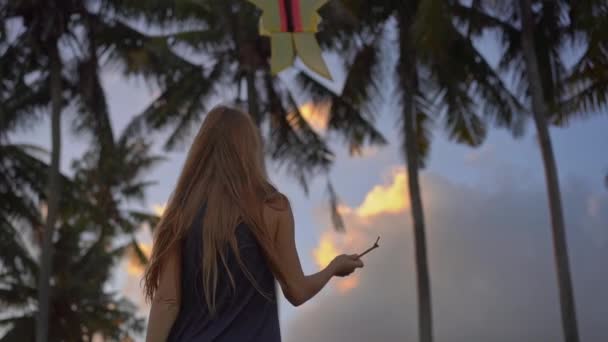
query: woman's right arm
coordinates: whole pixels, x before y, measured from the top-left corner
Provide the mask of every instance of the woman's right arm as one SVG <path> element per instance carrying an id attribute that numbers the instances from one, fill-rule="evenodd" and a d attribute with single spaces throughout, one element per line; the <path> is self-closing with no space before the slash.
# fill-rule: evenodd
<path id="1" fill-rule="evenodd" d="M 280 268 L 282 275 L 279 280 L 282 290 L 286 298 L 293 306 L 298 306 L 304 303 L 317 294 L 328 282 L 334 276 L 346 276 L 352 273 L 357 268 L 363 267 L 363 264 L 357 255 L 341 255 L 337 257 L 325 268 L 319 272 L 311 275 L 305 275 L 302 269 L 295 242 L 295 233 L 293 213 L 290 206 L 288 204 L 286 209 L 274 212 L 275 218 L 274 234 L 275 238 L 275 248 L 278 258 L 276 266 Z"/>

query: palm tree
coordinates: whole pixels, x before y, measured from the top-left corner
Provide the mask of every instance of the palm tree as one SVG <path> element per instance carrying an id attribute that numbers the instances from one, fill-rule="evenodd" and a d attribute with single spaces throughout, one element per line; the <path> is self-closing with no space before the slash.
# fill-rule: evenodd
<path id="1" fill-rule="evenodd" d="M 151 144 L 139 136 L 124 133 L 114 144 L 113 158 L 102 157 L 99 147 L 95 146 L 80 159 L 74 162 L 74 175 L 70 178 L 64 177 L 56 238 L 54 244 L 53 293 L 49 308 L 52 313 L 48 341 L 77 340 L 90 340 L 93 334 L 101 334 L 107 338 L 117 340 L 143 330 L 143 320 L 136 316 L 137 309 L 135 305 L 116 293 L 108 292 L 106 286 L 112 276 L 114 267 L 127 251 L 135 249 L 135 255 L 142 255 L 132 235 L 144 221 L 154 225 L 156 218 L 151 215 L 127 208 L 129 202 L 143 199 L 144 190 L 150 183 L 141 179 L 146 171 L 161 159 L 150 155 Z M 32 210 L 25 210 L 17 203 L 31 203 L 18 196 L 25 192 L 44 197 L 43 184 L 35 176 L 44 174 L 46 165 L 28 154 L 24 154 L 12 145 L 2 146 L 3 156 L 0 189 L 4 189 L 5 177 L 11 177 L 7 185 L 21 187 L 16 191 L 0 192 L 1 199 L 12 200 L 13 207 L 3 204 L 1 225 L 2 243 L 0 257 L 0 264 L 4 272 L 0 276 L 0 302 L 9 309 L 0 319 L 0 325 L 9 328 L 0 341 L 14 341 L 33 340 L 36 311 L 32 303 L 36 302 L 36 280 L 40 271 L 40 266 L 33 257 L 32 250 L 40 243 L 35 234 L 26 234 L 34 231 L 40 215 L 34 202 Z"/>
<path id="2" fill-rule="evenodd" d="M 50 302 L 50 327 L 48 341 L 90 341 L 93 334 L 101 334 L 114 340 L 142 331 L 144 321 L 136 315 L 137 307 L 131 302 L 117 293 L 108 292 L 106 287 L 114 266 L 124 253 L 125 246 L 111 248 L 97 241 L 91 242 L 87 234 L 91 234 L 85 217 L 74 216 L 70 219 L 78 220 L 79 224 L 70 225 L 63 222 L 58 225 L 55 246 L 53 277 L 56 281 L 53 287 L 53 296 Z M 13 227 L 2 226 L 3 246 L 10 247 L 11 257 L 2 259 L 3 266 L 10 265 L 10 273 L 3 274 L 1 281 L 3 286 L 0 296 L 0 301 L 7 310 L 0 321 L 0 326 L 7 328 L 0 341 L 33 341 L 35 336 L 35 321 L 36 311 L 32 310 L 32 303 L 36 302 L 36 278 L 39 272 L 38 264 L 19 230 Z"/>
<path id="3" fill-rule="evenodd" d="M 302 85 L 312 93 L 317 101 L 339 97 L 354 98 L 355 108 L 370 108 L 378 97 L 380 84 L 388 77 L 381 72 L 381 66 L 387 61 L 386 51 L 391 51 L 382 38 L 395 32 L 398 42 L 395 81 L 401 102 L 401 107 L 397 117 L 401 122 L 403 152 L 407 167 L 412 218 L 414 230 L 415 257 L 417 274 L 419 331 L 421 341 L 428 342 L 433 340 L 432 329 L 431 289 L 429 276 L 424 214 L 418 174 L 430 149 L 432 122 L 443 118 L 445 128 L 452 139 L 470 146 L 478 146 L 484 139 L 488 119 L 515 132 L 520 133 L 522 123 L 519 116 L 519 104 L 480 53 L 475 49 L 470 37 L 455 25 L 445 2 L 430 0 L 404 2 L 398 1 L 379 1 L 350 5 L 351 13 L 358 14 L 360 29 L 353 32 L 337 32 L 333 30 L 321 37 L 326 46 L 345 50 L 354 57 L 346 62 L 347 76 L 345 85 L 356 84 L 338 96 L 307 75 L 299 74 L 298 79 Z M 475 111 L 475 104 L 480 104 L 481 111 Z"/>
<path id="4" fill-rule="evenodd" d="M 53 296 L 50 302 L 50 327 L 48 341 L 66 341 L 89 340 L 93 334 L 100 333 L 115 340 L 142 331 L 143 320 L 136 315 L 137 309 L 133 303 L 116 293 L 107 292 L 106 287 L 114 266 L 124 253 L 125 246 L 110 248 L 107 242 L 90 241 L 90 223 L 89 218 L 77 215 L 68 218 L 79 223 L 67 224 L 64 220 L 58 225 L 55 246 L 53 277 L 56 281 L 52 288 Z M 35 321 L 36 311 L 32 309 L 32 303 L 36 302 L 36 278 L 40 270 L 22 234 L 14 227 L 2 226 L 3 246 L 9 247 L 10 257 L 1 259 L 2 266 L 10 266 L 10 272 L 3 274 L 1 282 L 3 286 L 0 296 L 0 301 L 7 310 L 0 321 L 0 325 L 8 329 L 0 341 L 33 341 L 35 333 Z"/>
<path id="5" fill-rule="evenodd" d="M 550 116 L 549 102 L 545 96 L 537 51 L 538 47 L 535 41 L 535 20 L 533 16 L 531 0 L 520 0 L 519 5 L 521 28 L 521 42 L 532 100 L 532 111 L 544 164 L 553 232 L 554 251 L 556 260 L 560 295 L 562 322 L 564 330 L 565 340 L 569 342 L 578 342 L 579 340 L 573 289 L 569 264 L 565 228 L 557 168 L 547 121 Z"/>
<path id="6" fill-rule="evenodd" d="M 295 177 L 307 193 L 308 183 L 315 175 L 326 173 L 333 159 L 333 155 L 322 137 L 311 128 L 299 109 L 302 89 L 293 88 L 282 78 L 270 74 L 269 60 L 270 48 L 268 38 L 260 36 L 258 32 L 259 10 L 250 3 L 233 0 L 225 1 L 213 0 L 202 2 L 185 0 L 174 3 L 149 1 L 150 10 L 146 16 L 151 24 L 162 27 L 169 26 L 177 21 L 188 22 L 181 30 L 157 37 L 181 55 L 188 54 L 189 58 L 182 63 L 169 67 L 163 66 L 164 73 L 157 78 L 163 92 L 138 117 L 131 129 L 157 131 L 169 126 L 173 129 L 165 144 L 166 149 L 173 149 L 187 138 L 192 127 L 198 124 L 208 109 L 206 104 L 214 99 L 242 103 L 246 102 L 248 111 L 263 133 L 267 153 L 278 166 L 286 168 L 287 173 Z M 373 116 L 365 116 L 342 98 L 340 104 L 333 103 L 345 109 L 340 113 L 335 112 L 330 113 L 328 129 L 344 138 L 353 152 L 359 151 L 366 144 L 385 144 L 384 137 L 373 127 Z M 329 191 L 335 214 L 335 194 Z M 341 228 L 340 219 L 334 219 L 335 227 Z"/>
<path id="7" fill-rule="evenodd" d="M 579 341 L 574 296 L 570 271 L 566 236 L 557 169 L 548 125 L 565 125 L 574 117 L 605 109 L 607 104 L 606 49 L 608 38 L 605 32 L 608 15 L 606 4 L 600 1 L 575 1 L 535 2 L 528 0 L 520 0 L 515 7 L 509 2 L 498 2 L 490 6 L 483 6 L 479 3 L 475 6 L 468 7 L 456 5 L 458 15 L 469 23 L 478 34 L 488 29 L 496 31 L 502 36 L 505 52 L 500 63 L 501 69 L 506 72 L 514 72 L 519 96 L 532 102 L 530 110 L 536 129 L 544 165 L 553 235 L 553 245 L 561 308 L 561 314 L 565 340 L 569 342 Z M 570 71 L 566 66 L 560 49 L 568 45 L 576 47 L 581 44 L 585 46 L 583 54 Z"/>
<path id="8" fill-rule="evenodd" d="M 4 18 L 21 17 L 26 28 L 23 39 L 28 48 L 34 51 L 33 54 L 42 54 L 48 56 L 42 63 L 42 68 L 48 75 L 51 109 L 51 130 L 52 144 L 51 163 L 49 171 L 47 189 L 47 212 L 40 261 L 41 266 L 40 270 L 38 292 L 39 311 L 36 325 L 37 341 L 42 342 L 46 341 L 46 333 L 48 329 L 48 314 L 50 290 L 51 261 L 53 256 L 53 245 L 52 241 L 56 222 L 61 185 L 60 184 L 61 116 L 63 104 L 62 60 L 60 55 L 58 43 L 60 38 L 65 32 L 68 20 L 67 15 L 74 6 L 74 1 L 60 3 L 43 1 L 32 3 L 18 2 L 11 5 L 5 4 L 0 11 Z M 31 58 L 41 58 L 39 55 Z"/>
<path id="9" fill-rule="evenodd" d="M 49 278 L 52 273 L 54 227 L 56 222 L 58 201 L 61 192 L 59 166 L 61 143 L 61 110 L 66 105 L 65 94 L 78 107 L 78 115 L 74 127 L 79 132 L 90 132 L 101 151 L 101 156 L 113 156 L 115 146 L 103 89 L 100 82 L 100 55 L 107 62 L 120 62 L 122 57 L 137 55 L 141 61 L 134 64 L 132 60 L 126 61 L 139 73 L 146 75 L 154 71 L 156 66 L 171 62 L 172 53 L 157 47 L 152 54 L 145 51 L 154 41 L 130 27 L 121 20 L 120 14 L 123 10 L 119 1 L 108 0 L 99 2 L 97 7 L 78 1 L 36 1 L 32 2 L 18 1 L 0 4 L 0 20 L 7 21 L 13 19 L 21 19 L 25 29 L 9 42 L 3 26 L 0 45 L 4 52 L 0 59 L 3 81 L 0 86 L 0 94 L 2 101 L 0 128 L 6 130 L 26 123 L 40 115 L 40 108 L 50 103 L 52 140 L 51 165 L 49 172 L 46 199 L 48 207 L 40 262 L 41 266 L 39 280 L 39 314 L 36 326 L 38 341 L 45 341 L 48 327 Z M 147 61 L 153 57 L 162 58 L 155 64 Z M 110 197 L 107 190 L 99 192 L 106 199 Z M 33 82 L 26 79 L 37 74 Z M 129 13 L 133 11 L 131 7 L 123 9 Z M 101 166 L 106 167 L 110 163 L 100 162 Z M 66 52 L 61 57 L 60 50 Z"/>

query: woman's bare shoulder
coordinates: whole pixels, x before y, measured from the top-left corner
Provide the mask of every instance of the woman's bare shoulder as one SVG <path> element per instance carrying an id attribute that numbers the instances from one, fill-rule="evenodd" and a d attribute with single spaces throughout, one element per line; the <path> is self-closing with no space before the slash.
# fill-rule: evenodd
<path id="1" fill-rule="evenodd" d="M 267 196 L 265 200 L 265 207 L 273 211 L 281 212 L 283 211 L 290 210 L 290 206 L 289 199 L 282 193 L 278 191 L 274 191 L 274 192 Z"/>
<path id="2" fill-rule="evenodd" d="M 276 229 L 281 226 L 293 226 L 293 216 L 291 207 L 288 197 L 278 191 L 277 191 L 268 196 L 266 200 L 265 199 L 264 212 L 265 219 L 269 226 L 268 228 L 272 230 L 272 233 L 276 233 Z"/>

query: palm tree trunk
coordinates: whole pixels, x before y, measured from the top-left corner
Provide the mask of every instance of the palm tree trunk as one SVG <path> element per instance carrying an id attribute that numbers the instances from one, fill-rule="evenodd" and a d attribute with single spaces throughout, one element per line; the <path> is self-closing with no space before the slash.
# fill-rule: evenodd
<path id="1" fill-rule="evenodd" d="M 423 206 L 421 196 L 418 173 L 419 167 L 417 136 L 415 121 L 417 113 L 414 97 L 417 87 L 416 58 L 414 50 L 410 48 L 409 20 L 407 13 L 400 13 L 399 18 L 400 53 L 399 72 L 400 85 L 403 92 L 403 127 L 405 135 L 405 156 L 408 175 L 409 195 L 411 206 L 411 212 L 414 228 L 415 257 L 417 277 L 418 305 L 418 317 L 419 337 L 421 342 L 432 342 L 433 338 L 430 278 L 428 264 Z"/>
<path id="2" fill-rule="evenodd" d="M 426 243 L 424 215 L 418 173 L 419 168 L 416 138 L 416 133 L 414 127 L 415 113 L 412 106 L 406 106 L 403 117 L 405 130 L 406 159 L 408 176 L 409 196 L 411 204 L 411 214 L 414 225 L 415 257 L 417 277 L 418 305 L 419 328 L 420 342 L 433 342 L 432 329 L 432 315 L 431 298 L 430 281 Z"/>
<path id="3" fill-rule="evenodd" d="M 49 310 L 51 293 L 50 284 L 50 278 L 52 271 L 53 247 L 53 237 L 58 211 L 61 184 L 60 183 L 61 124 L 62 96 L 62 85 L 61 76 L 62 64 L 56 40 L 50 44 L 49 54 L 50 64 L 51 119 L 52 150 L 51 155 L 51 166 L 49 172 L 47 192 L 47 214 L 40 258 L 40 272 L 38 282 L 38 305 L 39 309 L 36 322 L 36 342 L 44 342 L 48 341 Z"/>
<path id="4" fill-rule="evenodd" d="M 87 14 L 88 57 L 85 61 L 80 72 L 85 74 L 80 76 L 83 82 L 81 85 L 86 105 L 88 106 L 93 114 L 94 124 L 95 125 L 94 132 L 99 140 L 100 150 L 100 164 L 104 164 L 104 158 L 112 158 L 115 148 L 115 144 L 114 135 L 107 104 L 105 91 L 101 85 L 96 36 L 97 30 L 96 23 L 92 15 Z"/>
<path id="5" fill-rule="evenodd" d="M 570 270 L 564 221 L 557 169 L 547 122 L 549 112 L 544 96 L 535 48 L 534 35 L 534 22 L 530 0 L 519 0 L 522 25 L 522 44 L 531 91 L 534 121 L 536 126 L 541 151 L 543 159 L 551 218 L 553 234 L 553 247 L 557 271 L 563 329 L 566 342 L 578 342 L 579 338 L 575 308 L 575 304 Z"/>

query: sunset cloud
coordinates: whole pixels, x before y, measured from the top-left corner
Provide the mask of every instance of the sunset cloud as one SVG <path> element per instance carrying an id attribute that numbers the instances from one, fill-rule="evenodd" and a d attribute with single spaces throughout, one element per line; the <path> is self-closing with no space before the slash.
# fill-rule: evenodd
<path id="1" fill-rule="evenodd" d="M 402 212 L 409 208 L 409 203 L 407 195 L 408 188 L 407 183 L 407 176 L 404 169 L 400 168 L 393 171 L 389 184 L 378 185 L 371 189 L 360 206 L 356 209 L 356 213 L 360 216 L 364 217 L 368 217 L 381 214 L 394 214 Z"/>
<path id="2" fill-rule="evenodd" d="M 501 192 L 488 193 L 473 187 L 453 183 L 426 171 L 420 179 L 425 200 L 425 209 L 436 338 L 436 342 L 462 342 L 477 341 L 500 342 L 523 341 L 555 342 L 562 339 L 551 240 L 551 231 L 544 188 L 505 187 Z M 328 222 L 312 255 L 318 267 L 325 265 L 337 254 L 363 251 L 380 235 L 380 248 L 364 257 L 365 267 L 348 278 L 331 280 L 331 287 L 297 310 L 285 327 L 285 342 L 324 341 L 366 342 L 373 341 L 417 341 L 417 299 L 412 226 L 407 201 L 398 201 L 397 194 L 407 197 L 407 176 L 397 168 L 386 181 L 371 188 L 358 206 L 338 208 L 344 216 L 347 233 L 335 233 Z M 598 244 L 597 235 L 608 225 L 608 199 L 588 201 L 590 192 L 577 184 L 567 184 L 563 188 L 565 215 L 568 221 L 569 239 L 581 332 L 587 342 L 604 342 L 608 336 L 608 330 L 598 317 L 605 317 L 608 300 L 603 291 L 608 285 L 608 276 L 603 270 L 606 265 L 598 260 L 608 260 L 608 249 L 605 243 Z"/>
<path id="3" fill-rule="evenodd" d="M 377 155 L 379 151 L 379 147 L 375 145 L 373 146 L 363 146 L 361 150 L 361 154 L 360 157 L 367 157 L 367 158 L 376 156 Z"/>
<path id="4" fill-rule="evenodd" d="M 406 200 L 407 196 L 407 177 L 404 168 L 395 168 L 385 183 L 375 186 L 369 191 L 360 205 L 354 208 L 342 204 L 338 206 L 338 211 L 345 219 L 349 226 L 366 227 L 369 219 L 379 215 L 386 215 L 403 214 L 409 206 Z M 358 230 L 349 231 L 347 235 L 340 234 L 331 229 L 327 229 L 321 236 L 318 246 L 312 252 L 315 262 L 320 270 L 326 267 L 342 251 L 349 251 L 354 254 L 361 252 L 368 247 L 371 242 L 369 238 Z M 349 277 L 338 279 L 334 282 L 335 286 L 340 292 L 345 293 L 357 287 L 359 283 L 359 277 L 357 273 Z"/>
<path id="5" fill-rule="evenodd" d="M 342 215 L 355 215 L 362 218 L 367 218 L 384 214 L 397 214 L 402 213 L 409 209 L 407 177 L 406 171 L 402 168 L 395 168 L 390 174 L 389 179 L 383 184 L 376 185 L 368 192 L 360 205 L 354 208 L 348 206 L 343 204 L 339 204 L 337 210 Z"/>
<path id="6" fill-rule="evenodd" d="M 339 240 L 329 232 L 325 232 L 321 237 L 318 247 L 313 250 L 313 255 L 316 263 L 319 269 L 323 269 L 337 256 L 342 253 L 337 250 L 344 250 L 344 246 L 337 246 L 335 241 Z M 358 284 L 359 281 L 357 273 L 345 278 L 337 278 L 333 283 L 340 292 L 344 293 L 355 288 Z"/>
<path id="7" fill-rule="evenodd" d="M 319 268 L 324 268 L 339 254 L 332 238 L 329 234 L 326 233 L 321 236 L 320 242 L 318 247 L 313 250 L 313 254 L 315 261 Z"/>
<path id="8" fill-rule="evenodd" d="M 326 128 L 327 130 L 329 104 L 323 103 L 315 103 L 309 102 L 302 105 L 299 109 L 300 113 L 309 125 L 315 130 L 320 133 L 325 132 Z"/>
<path id="9" fill-rule="evenodd" d="M 166 209 L 166 203 L 162 204 L 154 204 L 152 205 L 152 209 L 155 215 L 159 216 L 163 216 L 162 215 Z"/>
<path id="10" fill-rule="evenodd" d="M 145 269 L 145 265 L 141 264 L 140 260 L 133 249 L 129 248 L 124 256 L 119 268 L 120 268 L 119 276 L 117 280 L 118 289 L 131 300 L 136 303 L 140 310 L 140 314 L 146 316 L 149 309 L 149 305 L 144 298 L 141 280 Z M 152 250 L 152 236 L 149 226 L 143 225 L 136 235 L 136 239 L 140 248 L 145 256 L 149 258 Z"/>
<path id="11" fill-rule="evenodd" d="M 336 287 L 341 293 L 346 293 L 351 290 L 355 288 L 359 285 L 359 276 L 358 274 L 354 274 L 350 276 L 340 280 L 337 282 Z"/>

